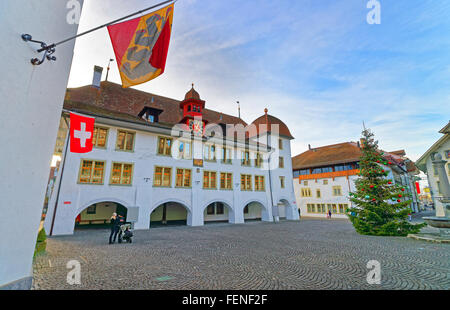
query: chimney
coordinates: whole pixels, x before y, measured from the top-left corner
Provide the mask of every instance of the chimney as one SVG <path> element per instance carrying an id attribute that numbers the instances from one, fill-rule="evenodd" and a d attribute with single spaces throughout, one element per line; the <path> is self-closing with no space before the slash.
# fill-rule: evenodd
<path id="1" fill-rule="evenodd" d="M 92 86 L 96 88 L 100 88 L 100 84 L 103 70 L 103 68 L 98 66 L 94 66 L 94 72 Z"/>
<path id="2" fill-rule="evenodd" d="M 309 150 L 312 150 L 310 143 L 309 145 L 308 143 L 308 146 Z"/>
<path id="3" fill-rule="evenodd" d="M 361 148 L 361 144 L 358 140 L 357 145 L 358 146 L 356 147 Z"/>

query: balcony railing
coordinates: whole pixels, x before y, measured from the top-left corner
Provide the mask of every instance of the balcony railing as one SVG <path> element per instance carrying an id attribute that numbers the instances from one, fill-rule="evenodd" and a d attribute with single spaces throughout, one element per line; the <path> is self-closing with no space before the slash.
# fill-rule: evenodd
<path id="1" fill-rule="evenodd" d="M 303 180 L 311 180 L 327 178 L 345 177 L 352 176 L 352 175 L 356 175 L 361 171 L 358 169 L 354 169 L 352 170 L 338 171 L 332 172 L 313 174 L 305 175 L 301 175 L 298 177 L 300 182 Z"/>

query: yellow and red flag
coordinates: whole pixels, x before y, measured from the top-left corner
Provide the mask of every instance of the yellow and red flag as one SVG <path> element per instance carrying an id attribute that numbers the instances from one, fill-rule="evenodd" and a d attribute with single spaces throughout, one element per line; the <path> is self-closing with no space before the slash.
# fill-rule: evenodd
<path id="1" fill-rule="evenodd" d="M 114 50 L 121 77 L 123 89 L 125 88 L 147 82 L 159 76 L 164 73 L 170 40 L 173 20 L 174 3 L 159 10 L 138 18 L 109 26 L 108 29 Z"/>

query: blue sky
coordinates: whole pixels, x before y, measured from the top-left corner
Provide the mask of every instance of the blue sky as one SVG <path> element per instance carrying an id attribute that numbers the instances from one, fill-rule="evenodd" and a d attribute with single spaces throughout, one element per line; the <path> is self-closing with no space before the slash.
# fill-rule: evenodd
<path id="1" fill-rule="evenodd" d="M 370 25 L 366 23 L 367 0 L 239 0 L 179 0 L 175 6 L 172 40 L 165 75 L 135 88 L 177 99 L 183 99 L 193 81 L 208 108 L 237 115 L 237 100 L 241 101 L 241 114 L 244 121 L 251 122 L 262 114 L 265 107 L 269 108 L 269 113 L 283 120 L 288 126 L 296 139 L 292 142 L 293 155 L 304 152 L 309 144 L 315 146 L 359 140 L 363 120 L 374 132 L 384 150 L 404 149 L 413 160 L 417 159 L 441 136 L 438 132 L 450 119 L 450 0 L 381 0 L 381 25 Z M 104 29 L 77 40 L 69 87 L 91 84 L 94 64 L 106 67 L 109 58 L 114 55 L 107 31 Z M 159 2 L 154 0 L 85 0 L 79 31 L 86 30 Z M 109 80 L 121 83 L 117 68 L 112 66 Z"/>

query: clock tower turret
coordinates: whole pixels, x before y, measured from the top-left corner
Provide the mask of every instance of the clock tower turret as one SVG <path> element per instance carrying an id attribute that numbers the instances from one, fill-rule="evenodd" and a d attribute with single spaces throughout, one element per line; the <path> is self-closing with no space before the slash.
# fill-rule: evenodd
<path id="1" fill-rule="evenodd" d="M 192 84 L 191 90 L 186 93 L 185 98 L 180 104 L 180 107 L 183 111 L 183 118 L 179 123 L 185 124 L 189 127 L 192 132 L 197 135 L 203 135 L 206 122 L 203 118 L 203 111 L 205 107 L 205 101 L 201 100 L 198 92 L 194 88 L 194 84 Z"/>

